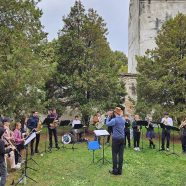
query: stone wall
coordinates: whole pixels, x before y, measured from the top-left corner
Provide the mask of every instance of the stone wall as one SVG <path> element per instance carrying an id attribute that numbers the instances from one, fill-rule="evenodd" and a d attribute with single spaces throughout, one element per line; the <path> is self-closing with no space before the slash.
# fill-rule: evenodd
<path id="1" fill-rule="evenodd" d="M 172 17 L 175 17 L 178 13 L 179 12 L 186 14 L 186 0 L 131 0 L 130 2 L 129 13 L 129 25 L 128 29 L 129 34 L 128 51 L 128 72 L 131 73 L 136 73 L 136 69 L 137 63 L 135 59 L 136 54 L 137 55 L 144 55 L 146 50 L 155 48 L 156 44 L 155 41 L 155 37 L 156 37 L 159 30 L 164 22 Z"/>
<path id="2" fill-rule="evenodd" d="M 123 105 L 125 108 L 125 114 L 133 115 L 135 111 L 135 104 L 137 100 L 136 83 L 136 78 L 137 78 L 136 74 L 132 74 L 128 73 L 126 74 L 122 74 L 121 77 L 122 81 L 124 82 L 127 94 L 125 98 L 125 100 L 123 104 Z"/>

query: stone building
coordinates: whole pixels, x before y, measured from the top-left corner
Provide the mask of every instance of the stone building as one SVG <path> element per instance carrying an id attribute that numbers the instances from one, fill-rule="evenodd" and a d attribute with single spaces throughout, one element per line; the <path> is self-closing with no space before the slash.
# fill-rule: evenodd
<path id="1" fill-rule="evenodd" d="M 137 63 L 135 57 L 137 55 L 144 55 L 146 50 L 155 48 L 156 44 L 155 41 L 155 37 L 156 37 L 159 30 L 164 22 L 172 17 L 175 17 L 178 13 L 178 12 L 186 14 L 186 0 L 130 0 L 129 12 L 128 35 L 128 72 L 131 73 L 136 73 L 136 69 Z"/>
<path id="2" fill-rule="evenodd" d="M 159 30 L 164 22 L 169 19 L 176 16 L 179 12 L 186 14 L 186 0 L 130 0 L 129 10 L 128 35 L 128 74 L 123 74 L 122 78 L 125 83 L 126 89 L 128 94 L 125 100 L 125 104 L 126 112 L 130 114 L 134 113 L 135 106 L 134 103 L 137 99 L 137 95 L 135 90 L 136 86 L 136 72 L 137 62 L 135 58 L 136 54 L 140 56 L 144 55 L 147 49 L 152 49 L 156 47 L 155 38 L 157 35 Z"/>

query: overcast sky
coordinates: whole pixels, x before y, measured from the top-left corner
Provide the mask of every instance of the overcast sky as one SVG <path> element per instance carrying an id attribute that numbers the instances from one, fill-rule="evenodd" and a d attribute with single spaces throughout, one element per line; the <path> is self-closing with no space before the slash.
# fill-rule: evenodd
<path id="1" fill-rule="evenodd" d="M 107 26 L 109 33 L 107 37 L 111 47 L 113 51 L 114 50 L 118 50 L 123 51 L 126 55 L 128 52 L 128 18 L 129 0 L 81 0 L 81 1 L 85 7 L 85 9 L 92 8 L 97 11 L 99 15 L 103 17 L 103 18 L 107 24 Z M 39 3 L 39 7 L 43 10 L 43 15 L 41 20 L 46 32 L 49 33 L 48 38 L 50 42 L 53 38 L 57 38 L 57 34 L 60 29 L 61 29 L 63 25 L 62 20 L 62 16 L 66 15 L 70 12 L 70 7 L 74 5 L 75 0 L 41 0 L 43 1 Z"/>

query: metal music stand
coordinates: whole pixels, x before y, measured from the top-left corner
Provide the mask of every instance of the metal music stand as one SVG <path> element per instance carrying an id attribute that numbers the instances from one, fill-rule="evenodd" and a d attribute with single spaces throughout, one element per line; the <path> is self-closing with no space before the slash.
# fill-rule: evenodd
<path id="1" fill-rule="evenodd" d="M 138 120 L 140 121 L 136 121 L 136 123 L 139 127 L 140 126 L 141 129 L 142 127 L 143 126 L 148 126 L 148 122 L 144 120 L 145 121 L 141 120 Z M 141 130 L 142 132 L 142 141 L 141 139 L 142 143 L 142 151 L 143 149 L 143 129 Z"/>
<path id="2" fill-rule="evenodd" d="M 80 129 L 84 128 L 83 127 L 83 125 L 81 124 L 74 124 L 74 126 L 72 130 L 73 130 L 73 134 L 74 133 L 77 135 L 81 133 Z M 76 135 L 76 137 L 78 143 L 78 139 L 79 139 Z"/>
<path id="3" fill-rule="evenodd" d="M 17 183 L 16 182 L 15 186 L 19 184 L 22 180 L 25 180 L 26 182 L 26 178 L 27 178 L 37 183 L 37 181 L 36 181 L 27 175 L 27 169 L 30 169 L 35 171 L 37 170 L 30 167 L 28 167 L 28 145 L 31 141 L 32 140 L 36 137 L 36 132 L 33 132 L 25 141 L 24 145 L 26 150 L 26 157 L 25 161 L 24 165 L 25 164 L 23 172 L 21 177 Z"/>
<path id="4" fill-rule="evenodd" d="M 101 159 L 99 160 L 98 161 L 98 162 L 102 160 L 103 165 L 105 161 L 106 161 L 110 163 L 110 161 L 105 158 L 105 152 L 104 154 L 105 148 L 104 150 L 105 141 L 105 137 L 110 135 L 107 130 L 94 130 L 95 135 L 98 137 L 103 137 L 103 142 L 102 146 L 103 150 L 103 155 Z"/>
<path id="5" fill-rule="evenodd" d="M 165 125 L 162 123 L 153 121 L 150 123 L 157 125 L 158 127 L 157 126 L 158 130 L 158 139 L 159 137 L 158 142 L 158 148 L 159 146 L 158 152 L 161 151 L 160 144 L 160 130 L 159 129 L 161 125 Z"/>
<path id="6" fill-rule="evenodd" d="M 45 118 L 43 122 L 44 125 L 45 123 L 48 129 L 48 126 L 52 123 L 54 123 L 52 122 L 56 119 L 54 118 Z M 46 131 L 46 135 L 45 146 L 45 154 L 47 151 L 47 143 L 48 135 L 48 131 Z"/>
<path id="7" fill-rule="evenodd" d="M 170 130 L 172 130 L 173 131 L 172 140 L 173 141 L 172 145 L 173 149 L 171 153 L 166 155 L 174 155 L 178 157 L 180 156 L 176 153 L 175 154 L 174 147 L 174 131 L 181 131 L 180 130 L 180 129 L 176 127 L 172 126 L 170 126 Z"/>

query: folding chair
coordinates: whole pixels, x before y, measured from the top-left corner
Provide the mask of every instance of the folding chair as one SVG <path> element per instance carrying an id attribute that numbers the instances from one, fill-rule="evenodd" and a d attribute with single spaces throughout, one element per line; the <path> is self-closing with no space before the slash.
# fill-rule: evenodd
<path id="1" fill-rule="evenodd" d="M 86 144 L 88 144 L 88 150 L 92 150 L 93 152 L 93 164 L 94 162 L 94 151 L 100 149 L 100 145 L 98 141 L 90 141 Z"/>

